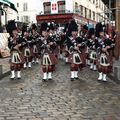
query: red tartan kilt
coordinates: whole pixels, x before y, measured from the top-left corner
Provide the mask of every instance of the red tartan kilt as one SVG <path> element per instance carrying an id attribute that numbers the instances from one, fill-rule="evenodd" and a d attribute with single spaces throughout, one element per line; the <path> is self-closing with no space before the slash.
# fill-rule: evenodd
<path id="1" fill-rule="evenodd" d="M 33 51 L 32 53 L 32 48 L 30 48 L 30 53 L 32 57 Z M 24 54 L 24 50 L 26 49 L 23 49 L 22 53 Z"/>
<path id="2" fill-rule="evenodd" d="M 86 65 L 86 53 L 84 52 L 83 51 L 80 55 L 80 56 L 82 60 L 82 66 L 85 67 Z"/>
<path id="3" fill-rule="evenodd" d="M 100 56 L 99 55 L 96 61 L 97 68 L 99 72 L 102 72 L 106 74 L 112 72 L 112 64 L 113 66 L 112 59 L 108 56 L 107 55 L 108 61 L 110 64 L 109 66 L 104 66 L 100 65 L 99 58 L 100 60 Z"/>
<path id="4" fill-rule="evenodd" d="M 90 59 L 90 57 L 89 53 L 85 53 L 86 59 Z"/>
<path id="5" fill-rule="evenodd" d="M 20 56 L 21 60 L 21 64 L 24 64 L 25 62 L 25 58 L 21 52 Z"/>
<path id="6" fill-rule="evenodd" d="M 52 63 L 52 65 L 58 64 L 57 63 L 57 59 L 54 54 L 49 54 L 50 59 Z"/>
<path id="7" fill-rule="evenodd" d="M 112 72 L 112 66 L 103 66 L 99 64 L 98 66 L 97 64 L 97 67 L 98 71 L 103 73 L 106 74 Z"/>
<path id="8" fill-rule="evenodd" d="M 30 48 L 31 57 L 32 56 L 34 56 L 33 52 L 33 48 Z"/>
<path id="9" fill-rule="evenodd" d="M 72 64 L 73 62 L 73 54 L 69 54 L 68 59 L 68 63 Z M 84 63 L 84 59 L 83 54 L 79 53 L 81 54 L 79 54 L 82 62 L 83 65 Z"/>

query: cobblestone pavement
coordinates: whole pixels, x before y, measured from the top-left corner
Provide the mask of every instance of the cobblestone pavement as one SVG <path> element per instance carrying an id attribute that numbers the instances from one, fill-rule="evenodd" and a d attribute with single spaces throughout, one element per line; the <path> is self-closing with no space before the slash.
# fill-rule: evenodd
<path id="1" fill-rule="evenodd" d="M 79 74 L 79 76 L 80 80 L 72 81 L 70 81 L 70 76 L 69 65 L 65 65 L 63 62 L 59 61 L 59 65 L 57 65 L 57 68 L 55 73 L 54 71 L 53 81 L 43 82 L 42 81 L 42 73 L 40 69 L 40 65 L 36 65 L 31 69 L 23 70 L 23 78 L 20 80 L 16 80 L 12 81 L 8 78 L 11 76 L 6 77 L 1 81 L 0 82 L 0 120 L 120 120 L 120 88 L 119 84 L 116 83 L 111 80 L 108 80 L 110 81 L 106 83 L 98 82 L 97 80 L 97 76 L 98 76 L 97 72 L 90 71 L 88 68 L 84 68 Z"/>
<path id="2" fill-rule="evenodd" d="M 0 66 L 1 64 L 3 69 L 2 72 L 4 73 L 8 72 L 10 70 L 9 67 L 10 69 L 9 64 L 9 59 L 11 58 L 8 57 L 6 58 L 0 58 Z"/>

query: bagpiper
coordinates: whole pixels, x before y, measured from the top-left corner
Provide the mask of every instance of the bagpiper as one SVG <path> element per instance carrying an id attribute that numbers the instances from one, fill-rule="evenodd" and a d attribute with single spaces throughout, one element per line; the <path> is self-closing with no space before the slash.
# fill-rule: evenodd
<path id="1" fill-rule="evenodd" d="M 112 70 L 112 63 L 113 65 L 112 60 L 110 54 L 110 50 L 113 49 L 112 41 L 107 37 L 106 36 L 105 32 L 104 34 L 103 25 L 101 23 L 97 23 L 99 24 L 96 24 L 96 37 L 99 37 L 97 38 L 98 40 L 98 46 L 100 53 L 99 51 L 99 56 L 97 62 L 97 66 L 99 74 L 98 80 L 100 81 L 101 80 L 105 82 L 107 81 L 107 74 L 111 72 Z"/>
<path id="2" fill-rule="evenodd" d="M 53 52 L 56 47 L 56 45 L 55 41 L 51 38 L 49 34 L 49 29 L 50 31 L 48 24 L 45 22 L 44 21 L 41 25 L 40 29 L 41 41 L 41 61 L 43 73 L 43 81 L 52 80 L 52 74 L 54 70 L 53 66 L 54 68 L 54 66 L 57 62 L 57 60 L 55 56 L 54 52 Z"/>
<path id="3" fill-rule="evenodd" d="M 24 43 L 23 44 L 23 48 L 22 52 L 25 60 L 25 62 L 23 66 L 24 68 L 28 68 L 26 67 L 31 68 L 32 67 L 32 63 L 31 65 L 32 61 L 32 50 L 30 45 L 32 44 L 31 38 L 29 36 L 28 30 L 28 26 L 27 25 L 23 25 L 22 32 L 22 38 Z"/>
<path id="4" fill-rule="evenodd" d="M 37 41 L 39 37 L 39 35 L 37 31 L 37 26 L 34 24 L 32 24 L 31 29 L 32 45 L 32 63 L 34 63 L 38 64 L 39 62 L 39 54 L 38 45 L 38 41 Z"/>
<path id="5" fill-rule="evenodd" d="M 22 46 L 22 40 L 18 35 L 18 33 L 16 25 L 14 20 L 10 20 L 12 21 L 8 21 L 7 30 L 7 31 L 10 35 L 10 37 L 8 39 L 8 46 L 10 50 L 11 55 L 10 56 L 11 59 L 10 60 L 11 77 L 11 79 L 14 79 L 16 76 L 16 72 L 17 74 L 17 78 L 20 79 L 21 79 L 21 73 L 22 63 L 24 63 L 24 60 L 22 55 L 20 51 L 20 50 Z"/>
<path id="6" fill-rule="evenodd" d="M 87 57 L 88 60 L 87 61 L 91 60 L 89 61 L 91 62 L 88 62 L 90 66 L 90 69 L 95 71 L 96 70 L 97 70 L 96 66 L 97 54 L 97 50 L 96 41 L 95 32 L 94 28 L 90 28 L 88 34 L 87 46 L 88 54 L 88 59 Z"/>
<path id="7" fill-rule="evenodd" d="M 61 38 L 63 42 L 63 47 L 62 45 L 63 50 L 62 48 L 61 52 L 63 55 L 64 61 L 65 59 L 65 64 L 68 64 L 68 57 L 69 53 L 67 49 L 67 43 L 66 45 L 67 41 L 67 38 L 66 40 L 68 29 L 69 24 L 70 23 L 66 22 L 63 30 L 63 36 L 62 34 Z"/>
<path id="8" fill-rule="evenodd" d="M 81 69 L 83 67 L 84 61 L 83 55 L 81 51 L 82 51 L 82 47 L 83 49 L 85 44 L 83 42 L 82 38 L 78 36 L 78 27 L 75 21 L 76 20 L 72 20 L 69 25 L 68 28 L 66 40 L 67 49 L 66 52 L 67 50 L 69 54 L 68 57 L 68 63 L 70 63 L 71 79 L 71 81 L 79 79 L 78 76 L 78 72 L 79 68 Z"/>

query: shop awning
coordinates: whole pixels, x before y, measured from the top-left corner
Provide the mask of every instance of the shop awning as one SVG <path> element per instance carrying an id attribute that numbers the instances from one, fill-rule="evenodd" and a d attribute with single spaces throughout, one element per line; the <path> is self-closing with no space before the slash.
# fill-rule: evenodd
<path id="1" fill-rule="evenodd" d="M 18 12 L 17 9 L 16 9 L 14 4 L 7 0 L 0 0 L 0 1 L 1 6 L 3 4 L 9 7 L 17 12 Z"/>

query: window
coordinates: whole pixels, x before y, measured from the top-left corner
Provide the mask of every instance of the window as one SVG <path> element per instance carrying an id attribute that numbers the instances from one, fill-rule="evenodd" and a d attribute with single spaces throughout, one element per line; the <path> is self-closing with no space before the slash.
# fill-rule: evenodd
<path id="1" fill-rule="evenodd" d="M 65 1 L 58 1 L 58 13 L 65 13 Z"/>
<path id="2" fill-rule="evenodd" d="M 76 3 L 75 1 L 75 12 L 79 12 L 78 5 L 77 1 Z"/>
<path id="3" fill-rule="evenodd" d="M 87 8 L 85 8 L 85 18 L 87 18 Z"/>
<path id="4" fill-rule="evenodd" d="M 51 14 L 51 3 L 49 2 L 45 2 L 43 3 L 44 9 L 44 14 Z"/>
<path id="5" fill-rule="evenodd" d="M 96 6 L 98 9 L 98 0 L 96 0 Z"/>
<path id="6" fill-rule="evenodd" d="M 84 6 L 80 5 L 80 11 L 82 17 L 83 15 L 83 7 Z"/>
<path id="7" fill-rule="evenodd" d="M 101 8 L 101 1 L 99 0 L 99 8 Z"/>
<path id="8" fill-rule="evenodd" d="M 28 4 L 27 3 L 23 3 L 23 11 L 27 11 L 28 9 Z"/>
<path id="9" fill-rule="evenodd" d="M 19 3 L 17 3 L 17 7 L 19 7 Z"/>
<path id="10" fill-rule="evenodd" d="M 22 22 L 29 23 L 30 21 L 30 17 L 28 16 L 22 16 L 21 20 L 22 18 Z"/>
<path id="11" fill-rule="evenodd" d="M 89 10 L 89 17 L 91 20 L 91 10 Z"/>
<path id="12" fill-rule="evenodd" d="M 95 12 L 93 12 L 93 20 L 95 20 Z"/>
<path id="13" fill-rule="evenodd" d="M 19 21 L 19 16 L 17 16 L 17 20 Z"/>

